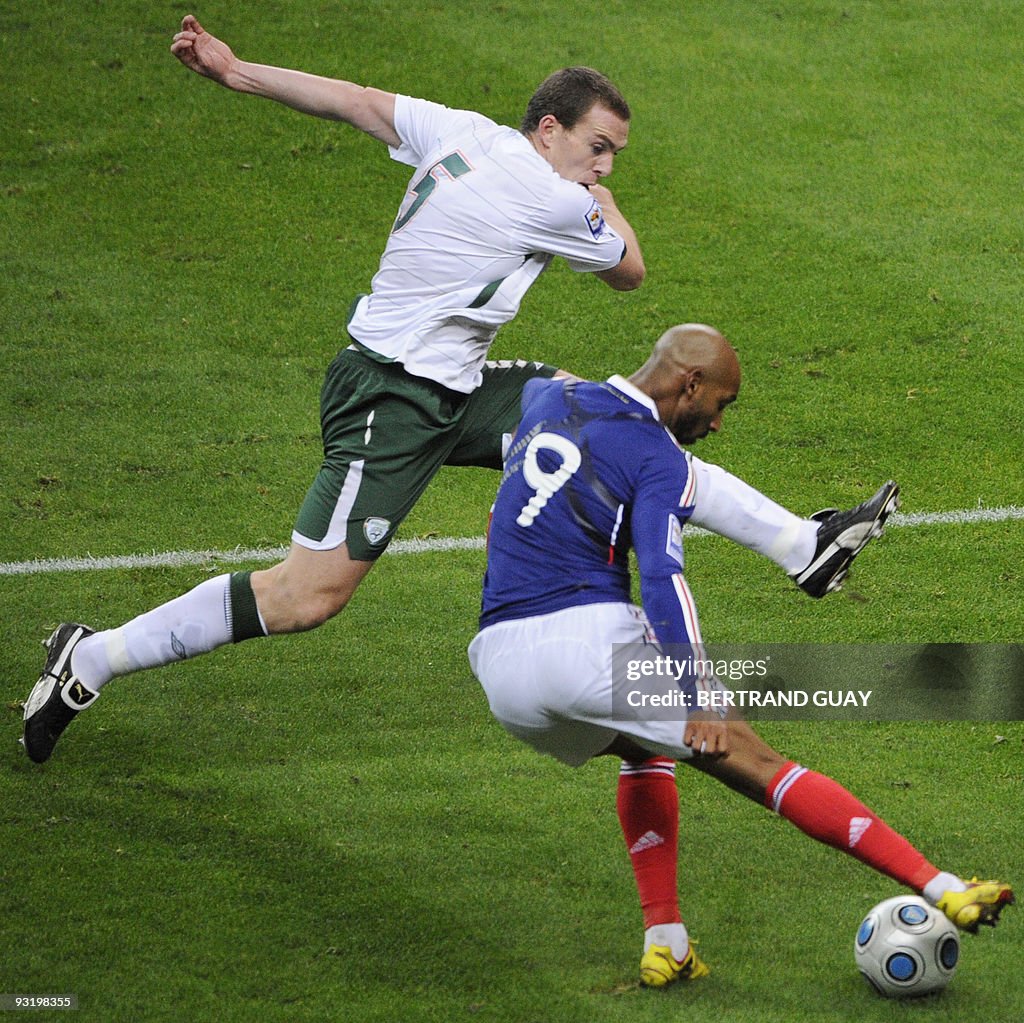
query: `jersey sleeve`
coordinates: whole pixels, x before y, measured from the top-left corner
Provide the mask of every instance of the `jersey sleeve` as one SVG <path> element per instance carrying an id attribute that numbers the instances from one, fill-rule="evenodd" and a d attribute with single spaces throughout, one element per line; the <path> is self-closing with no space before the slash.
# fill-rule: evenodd
<path id="1" fill-rule="evenodd" d="M 632 510 L 631 527 L 641 583 L 643 607 L 661 648 L 679 663 L 690 663 L 691 667 L 677 681 L 679 688 L 686 694 L 691 706 L 699 706 L 699 693 L 721 688 L 717 679 L 694 665 L 705 658 L 695 602 L 683 575 L 682 525 L 692 514 L 695 491 L 688 455 L 674 447 L 650 466 L 644 467 Z"/>
<path id="2" fill-rule="evenodd" d="M 435 102 L 397 94 L 395 102 L 394 125 L 401 142 L 400 147 L 389 147 L 390 156 L 395 161 L 416 167 L 436 148 L 445 136 L 479 120 L 489 124 L 484 116 L 470 111 L 452 109 Z"/>
<path id="3" fill-rule="evenodd" d="M 640 576 L 644 609 L 660 644 L 699 644 L 700 636 L 696 608 L 683 574 L 684 562 L 682 535 L 683 523 L 692 515 L 694 492 L 693 481 L 687 456 L 680 450 L 673 448 L 648 459 L 642 467 L 631 512 L 630 528 Z"/>
<path id="4" fill-rule="evenodd" d="M 528 234 L 527 243 L 540 251 L 564 258 L 572 269 L 578 272 L 596 272 L 612 269 L 620 263 L 625 254 L 626 243 L 605 221 L 600 205 L 588 190 L 579 185 L 552 175 L 552 192 L 543 206 L 543 213 L 526 226 Z"/>

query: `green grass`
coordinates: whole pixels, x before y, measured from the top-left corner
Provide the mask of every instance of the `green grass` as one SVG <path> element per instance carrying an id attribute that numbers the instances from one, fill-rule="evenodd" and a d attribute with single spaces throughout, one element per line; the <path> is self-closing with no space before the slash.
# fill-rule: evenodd
<path id="1" fill-rule="evenodd" d="M 642 924 L 614 810 L 615 765 L 609 760 L 572 772 L 517 745 L 494 724 L 464 657 L 478 608 L 482 553 L 385 558 L 342 619 L 312 634 L 248 645 L 114 684 L 41 769 L 16 747 L 22 700 L 41 663 L 38 642 L 63 617 L 112 626 L 222 568 L 0 576 L 5 751 L 0 753 L 0 992 L 77 992 L 83 1020 L 638 1021 L 705 1016 L 728 1023 L 982 1019 L 1010 1023 L 1024 1012 L 1021 927 L 1011 911 L 998 933 L 966 939 L 961 972 L 942 998 L 895 1005 L 874 998 L 853 971 L 852 938 L 861 914 L 895 886 L 692 772 L 681 771 L 683 910 L 714 972 L 706 983 L 658 995 L 634 987 Z M 642 240 L 650 276 L 640 292 L 622 296 L 556 266 L 497 341 L 495 356 L 539 357 L 593 377 L 634 369 L 666 325 L 699 319 L 723 328 L 741 351 L 745 385 L 722 433 L 698 449 L 801 513 L 861 499 L 888 475 L 901 480 L 907 512 L 1024 504 L 1019 417 L 1022 117 L 1017 71 L 1024 13 L 1007 3 L 603 3 L 567 18 L 565 5 L 458 2 L 407 10 L 377 3 L 217 5 L 196 13 L 245 57 L 306 68 L 481 110 L 513 124 L 534 85 L 556 66 L 585 61 L 609 72 L 634 105 L 633 135 L 610 183 Z M 226 92 L 188 75 L 166 51 L 183 8 L 130 2 L 44 3 L 0 10 L 0 42 L 12 57 L 1 73 L 0 256 L 0 561 L 283 544 L 318 459 L 317 394 L 352 295 L 370 279 L 407 177 L 378 146 L 353 132 Z M 732 642 L 1020 642 L 1021 522 L 896 529 L 864 557 L 842 596 L 808 602 L 770 565 L 716 538 L 693 538 L 686 561 L 706 636 Z M 786 753 L 843 781 L 945 868 L 1021 879 L 1024 726 L 1014 722 L 762 725 L 765 736 Z M 492 473 L 443 472 L 403 528 L 402 536 L 479 536 L 496 481 Z"/>

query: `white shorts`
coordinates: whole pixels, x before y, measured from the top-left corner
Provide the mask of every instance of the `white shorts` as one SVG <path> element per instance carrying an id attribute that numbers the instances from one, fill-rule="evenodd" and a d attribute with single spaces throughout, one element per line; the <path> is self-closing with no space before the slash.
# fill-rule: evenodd
<path id="1" fill-rule="evenodd" d="M 680 759 L 690 758 L 692 751 L 683 744 L 686 708 L 673 709 L 671 721 L 662 715 L 624 714 L 613 698 L 613 644 L 643 644 L 652 634 L 642 609 L 627 603 L 603 603 L 576 607 L 545 615 L 494 624 L 479 632 L 468 648 L 471 667 L 484 688 L 494 717 L 511 733 L 539 751 L 578 767 L 605 749 L 621 733 L 653 753 Z"/>

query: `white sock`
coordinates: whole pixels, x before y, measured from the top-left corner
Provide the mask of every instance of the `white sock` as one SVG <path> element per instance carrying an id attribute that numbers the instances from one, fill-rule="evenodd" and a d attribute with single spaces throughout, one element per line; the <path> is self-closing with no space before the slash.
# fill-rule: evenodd
<path id="1" fill-rule="evenodd" d="M 137 617 L 119 628 L 97 633 L 80 641 L 72 653 L 72 672 L 92 691 L 97 692 L 112 678 L 142 669 L 160 666 L 208 652 L 231 641 L 232 637 L 229 622 L 229 574 L 223 574 L 200 584 L 187 593 Z"/>
<path id="2" fill-rule="evenodd" d="M 967 884 L 956 875 L 945 872 L 941 872 L 927 883 L 922 891 L 922 895 L 930 904 L 935 905 L 946 891 L 961 892 L 967 890 Z"/>
<path id="3" fill-rule="evenodd" d="M 690 462 L 696 483 L 696 504 L 690 521 L 769 558 L 791 575 L 807 567 L 814 556 L 819 523 L 809 519 L 801 519 L 720 467 L 704 462 L 691 455 Z"/>
<path id="4" fill-rule="evenodd" d="M 658 924 L 645 930 L 644 953 L 653 945 L 668 946 L 677 962 L 682 962 L 689 950 L 688 933 L 684 924 L 680 923 Z"/>

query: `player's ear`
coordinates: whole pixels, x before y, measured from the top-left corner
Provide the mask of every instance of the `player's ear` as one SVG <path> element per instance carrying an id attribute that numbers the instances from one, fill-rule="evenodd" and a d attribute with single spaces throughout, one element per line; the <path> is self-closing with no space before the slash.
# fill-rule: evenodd
<path id="1" fill-rule="evenodd" d="M 699 367 L 695 367 L 687 370 L 684 392 L 689 398 L 695 395 L 702 385 L 704 381 L 704 371 Z"/>
<path id="2" fill-rule="evenodd" d="M 548 144 L 553 136 L 561 126 L 557 118 L 554 114 L 545 114 L 540 119 L 534 134 L 546 144 Z"/>

